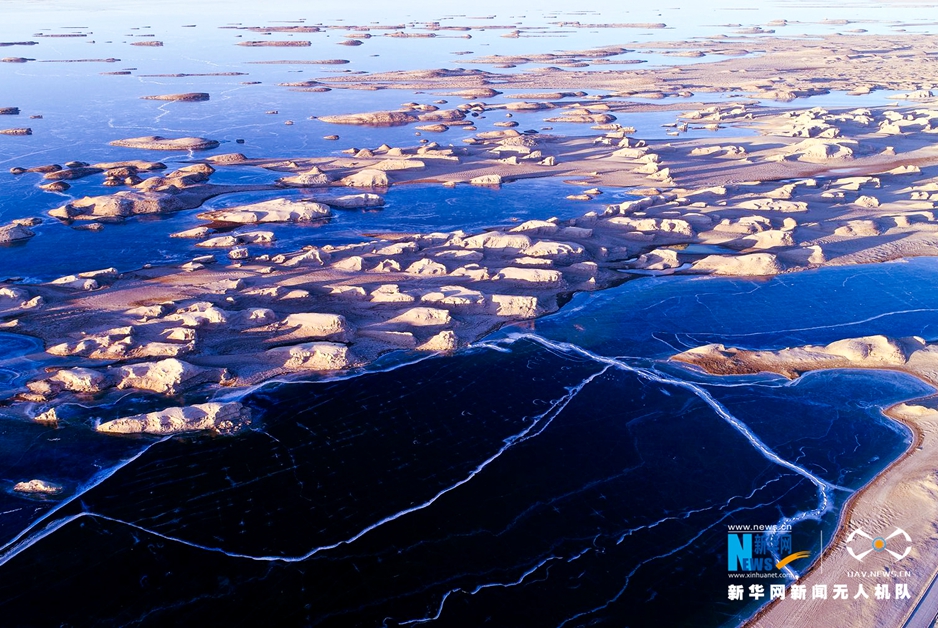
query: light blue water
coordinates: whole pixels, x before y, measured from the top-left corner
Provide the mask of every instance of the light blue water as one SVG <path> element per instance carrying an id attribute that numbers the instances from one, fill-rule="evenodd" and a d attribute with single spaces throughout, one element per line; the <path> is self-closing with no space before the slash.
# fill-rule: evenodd
<path id="1" fill-rule="evenodd" d="M 592 348 L 600 346 L 590 339 L 612 322 L 598 304 L 625 301 L 632 304 L 630 318 L 636 325 L 625 328 L 617 338 L 603 338 L 602 345 L 608 351 L 663 356 L 714 341 L 747 348 L 778 348 L 808 344 L 825 344 L 841 338 L 872 334 L 897 336 L 919 335 L 929 340 L 938 339 L 938 296 L 930 287 L 938 262 L 931 257 L 873 265 L 836 267 L 775 277 L 769 281 L 692 277 L 650 277 L 626 284 L 616 291 L 577 295 L 562 314 L 538 324 L 549 329 L 559 317 L 571 324 L 559 339 Z M 644 330 L 660 325 L 661 331 L 648 335 Z"/>
<path id="2" fill-rule="evenodd" d="M 80 160 L 90 162 L 159 158 L 173 168 L 198 155 L 135 150 L 108 146 L 113 139 L 151 134 L 210 137 L 223 143 L 214 153 L 238 151 L 252 157 L 297 157 L 330 155 L 349 147 L 375 147 L 380 144 L 415 145 L 413 127 L 378 129 L 332 125 L 310 118 L 327 114 L 397 108 L 405 101 L 432 102 L 440 95 L 399 90 L 368 91 L 335 89 L 327 93 L 299 93 L 277 84 L 364 71 L 450 67 L 493 68 L 465 63 L 475 56 L 495 53 L 505 55 L 571 50 L 728 31 L 727 23 L 750 25 L 776 18 L 786 4 L 749 7 L 733 2 L 707 9 L 686 6 L 659 9 L 597 6 L 596 11 L 565 14 L 518 6 L 508 15 L 496 10 L 496 19 L 476 19 L 489 14 L 440 17 L 442 25 L 470 25 L 470 40 L 460 31 L 439 31 L 434 39 L 391 39 L 378 30 L 360 47 L 337 46 L 346 31 L 328 29 L 320 33 L 263 33 L 218 28 L 226 23 L 252 25 L 307 17 L 306 24 L 353 24 L 340 3 L 326 3 L 312 19 L 304 8 L 286 2 L 266 13 L 247 6 L 225 7 L 223 20 L 210 3 L 174 11 L 166 5 L 100 4 L 93 10 L 64 2 L 57 3 L 54 21 L 42 6 L 7 0 L 3 4 L 7 18 L 0 26 L 0 41 L 38 40 L 38 46 L 5 46 L 4 54 L 36 58 L 36 63 L 0 63 L 3 106 L 19 106 L 22 114 L 0 118 L 2 126 L 30 126 L 35 134 L 28 137 L 0 136 L 0 168 Z M 0 222 L 29 216 L 46 219 L 28 244 L 0 249 L 0 277 L 18 276 L 45 280 L 73 271 L 109 265 L 128 270 L 146 263 L 177 261 L 194 254 L 192 243 L 168 238 L 168 234 L 196 224 L 193 210 L 170 218 L 135 219 L 97 233 L 77 231 L 46 217 L 46 212 L 76 197 L 114 192 L 100 186 L 100 176 L 77 181 L 66 195 L 38 191 L 39 175 L 14 176 L 0 172 Z M 496 191 L 465 191 L 454 194 L 419 185 L 390 192 L 386 212 L 339 216 L 321 229 L 275 229 L 282 240 L 274 249 L 324 241 L 327 236 L 346 241 L 399 224 L 409 230 L 474 229 L 508 223 L 511 219 L 575 215 L 577 207 L 564 200 L 569 191 L 561 184 L 524 182 Z M 439 9 L 417 3 L 393 12 L 376 2 L 361 11 L 367 22 L 403 23 L 412 32 L 423 32 L 419 21 L 432 19 Z M 640 138 L 663 139 L 680 112 L 619 113 L 619 123 L 637 128 Z M 796 16 L 804 22 L 777 28 L 779 34 L 797 29 L 820 33 L 844 28 L 836 24 L 808 24 L 835 16 L 820 8 L 798 5 Z M 520 129 L 553 127 L 553 134 L 587 134 L 585 125 L 544 122 L 553 112 L 513 113 Z M 809 99 L 797 105 L 843 106 L 883 104 L 888 94 L 877 94 L 859 99 L 834 93 Z M 668 29 L 600 28 L 556 28 L 554 21 L 595 22 L 667 22 Z M 259 169 L 227 169 L 214 177 L 218 182 L 271 182 L 277 176 Z M 204 90 L 212 94 L 209 102 L 179 103 L 140 100 L 142 95 Z M 314 45 L 300 48 L 249 48 L 236 45 L 240 40 L 264 38 L 310 40 Z M 348 58 L 348 65 L 264 65 L 250 62 L 281 59 L 325 59 Z M 455 128 L 443 134 L 423 136 L 444 145 L 460 145 L 467 132 Z M 697 60 L 636 52 L 622 55 L 623 59 L 645 57 L 658 63 L 679 64 Z M 505 39 L 506 30 L 485 27 L 529 25 L 538 37 Z M 883 8 L 872 5 L 857 8 L 855 20 L 884 18 Z M 146 75 L 174 73 L 242 72 L 244 76 L 158 77 Z M 473 120 L 481 130 L 490 130 L 504 115 L 496 110 Z M 148 33 L 166 45 L 155 49 L 129 45 Z M 114 63 L 43 63 L 50 60 L 120 58 Z M 533 192 L 549 201 L 530 208 L 520 205 Z M 44 33 L 83 33 L 86 37 L 65 38 L 35 37 Z M 133 67 L 132 76 L 107 76 L 100 73 Z M 711 137 L 712 131 L 690 130 L 685 137 Z M 210 202 L 209 207 L 230 205 L 234 196 Z M 732 129 L 734 135 L 755 134 L 753 129 Z M 720 101 L 735 95 L 697 95 Z M 322 140 L 323 135 L 340 134 L 340 142 Z M 465 100 L 446 97 L 451 107 Z M 769 106 L 788 107 L 792 104 L 765 102 Z M 475 55 L 451 54 L 471 49 Z M 593 66 L 602 72 L 613 66 Z"/>
<path id="3" fill-rule="evenodd" d="M 385 196 L 386 206 L 374 211 L 336 211 L 331 219 L 308 224 L 268 224 L 243 229 L 272 231 L 278 239 L 273 244 L 249 246 L 253 254 L 288 252 L 310 245 L 342 244 L 367 240 L 370 234 L 464 230 L 470 233 L 497 226 L 509 228 L 524 220 L 577 217 L 593 208 L 603 208 L 602 204 L 567 200 L 565 196 L 578 192 L 579 188 L 558 180 L 529 179 L 494 189 L 464 185 L 454 189 L 434 184 L 414 184 L 390 188 Z M 219 260 L 224 260 L 226 250 L 213 250 L 196 247 L 197 240 L 169 237 L 173 233 L 207 223 L 196 215 L 201 212 L 281 197 L 297 199 L 327 196 L 324 192 L 293 190 L 231 194 L 211 199 L 200 208 L 169 215 L 144 216 L 105 225 L 103 231 L 80 231 L 51 220 L 32 229 L 38 234 L 31 242 L 0 248 L 0 277 L 16 276 L 35 281 L 45 281 L 69 273 L 113 266 L 122 271 L 137 269 L 147 263 L 167 263 L 185 261 L 195 256 L 216 252 Z M 232 176 L 213 178 L 216 183 L 267 183 L 283 175 L 258 168 L 235 169 Z M 601 198 L 605 204 L 632 198 L 624 192 L 611 189 Z M 75 186 L 77 190 L 95 185 L 90 182 Z M 538 197 L 539 203 L 530 203 L 532 197 Z"/>

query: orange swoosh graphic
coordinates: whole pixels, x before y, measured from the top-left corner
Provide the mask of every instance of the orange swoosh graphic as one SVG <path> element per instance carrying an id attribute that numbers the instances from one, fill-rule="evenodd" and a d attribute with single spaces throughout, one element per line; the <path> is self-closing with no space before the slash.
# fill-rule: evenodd
<path id="1" fill-rule="evenodd" d="M 799 551 L 788 556 L 784 558 L 776 564 L 777 569 L 781 569 L 790 563 L 796 560 L 809 557 L 811 555 L 809 551 Z"/>

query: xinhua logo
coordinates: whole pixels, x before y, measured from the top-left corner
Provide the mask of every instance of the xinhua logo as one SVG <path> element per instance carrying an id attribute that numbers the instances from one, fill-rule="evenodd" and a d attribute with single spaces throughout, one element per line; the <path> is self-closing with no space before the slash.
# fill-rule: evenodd
<path id="1" fill-rule="evenodd" d="M 908 556 L 912 548 L 912 541 L 910 535 L 902 529 L 897 527 L 889 536 L 872 536 L 859 527 L 852 531 L 846 540 L 847 550 L 851 557 L 861 562 L 866 556 L 874 552 L 879 554 L 884 552 L 889 555 L 896 561 L 901 560 Z"/>
<path id="2" fill-rule="evenodd" d="M 792 540 L 790 534 L 781 534 L 769 535 L 762 533 L 728 533 L 727 540 L 728 570 L 732 572 L 769 572 L 775 570 L 780 570 L 793 561 L 810 556 L 810 552 L 802 551 L 792 553 Z M 777 561 L 773 556 L 785 556 Z"/>

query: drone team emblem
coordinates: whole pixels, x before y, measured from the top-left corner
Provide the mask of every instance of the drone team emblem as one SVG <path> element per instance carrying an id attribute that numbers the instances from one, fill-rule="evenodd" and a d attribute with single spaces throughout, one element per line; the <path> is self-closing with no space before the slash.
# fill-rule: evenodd
<path id="1" fill-rule="evenodd" d="M 847 550 L 851 557 L 861 562 L 870 552 L 885 552 L 889 554 L 897 561 L 901 560 L 908 556 L 912 548 L 910 535 L 901 528 L 897 528 L 888 536 L 884 537 L 880 536 L 874 537 L 866 533 L 863 529 L 858 527 L 850 533 L 846 540 Z"/>

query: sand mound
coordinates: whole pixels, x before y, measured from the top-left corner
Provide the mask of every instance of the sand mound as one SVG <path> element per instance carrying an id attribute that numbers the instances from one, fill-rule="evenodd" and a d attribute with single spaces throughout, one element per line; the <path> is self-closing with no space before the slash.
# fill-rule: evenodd
<path id="1" fill-rule="evenodd" d="M 724 255 L 713 255 L 705 257 L 693 264 L 693 270 L 699 272 L 705 272 L 717 275 L 748 276 L 765 276 L 776 275 L 784 270 L 775 255 L 766 253 L 756 253 L 747 255 L 732 256 Z"/>
<path id="2" fill-rule="evenodd" d="M 238 402 L 228 403 L 208 403 L 182 407 L 172 407 L 159 411 L 125 417 L 100 424 L 95 428 L 99 432 L 117 434 L 142 434 L 163 435 L 205 431 L 220 433 L 234 433 L 250 424 L 251 411 Z"/>
<path id="3" fill-rule="evenodd" d="M 330 123 L 337 124 L 357 125 L 383 127 L 400 126 L 412 123 L 418 120 L 418 118 L 406 112 L 398 111 L 381 111 L 377 112 L 350 114 L 331 115 L 319 117 L 319 120 Z"/>
<path id="4" fill-rule="evenodd" d="M 159 136 L 144 136 L 111 141 L 109 145 L 129 148 L 170 151 L 189 151 L 206 150 L 218 147 L 220 142 L 213 140 L 195 137 L 167 138 Z"/>
<path id="5" fill-rule="evenodd" d="M 170 94 L 160 95 L 156 95 L 142 96 L 141 99 L 152 100 L 189 102 L 208 101 L 210 97 L 209 93 L 196 92 L 191 93 Z"/>

